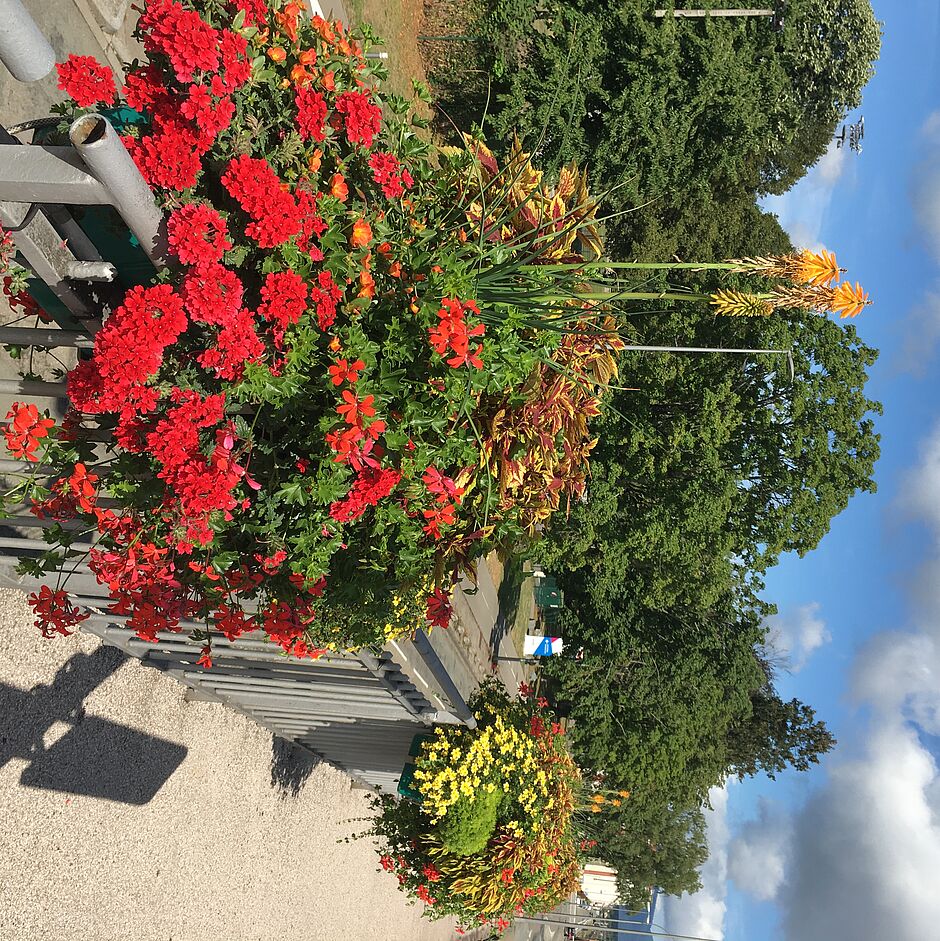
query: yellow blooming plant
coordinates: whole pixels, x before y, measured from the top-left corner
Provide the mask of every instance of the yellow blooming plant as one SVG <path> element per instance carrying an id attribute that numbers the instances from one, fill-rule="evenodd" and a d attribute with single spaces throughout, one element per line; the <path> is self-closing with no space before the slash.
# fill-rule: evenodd
<path id="1" fill-rule="evenodd" d="M 412 785 L 421 796 L 420 802 L 377 799 L 380 814 L 373 832 L 383 844 L 382 867 L 396 874 L 404 891 L 425 903 L 427 917 L 456 916 L 466 927 L 486 923 L 502 930 L 516 913 L 551 910 L 576 887 L 580 869 L 576 813 L 581 806 L 581 778 L 544 698 L 534 698 L 525 686 L 519 699 L 511 699 L 498 683 L 485 683 L 471 702 L 478 728 L 443 726 L 421 747 Z"/>

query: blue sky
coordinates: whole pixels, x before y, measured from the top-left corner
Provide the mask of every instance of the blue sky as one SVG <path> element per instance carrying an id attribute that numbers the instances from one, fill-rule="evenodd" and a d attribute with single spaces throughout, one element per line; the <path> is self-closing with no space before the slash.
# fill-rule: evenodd
<path id="1" fill-rule="evenodd" d="M 670 931 L 736 941 L 915 941 L 938 936 L 940 895 L 935 886 L 940 867 L 940 391 L 940 4 L 935 0 L 875 0 L 873 6 L 884 25 L 883 52 L 858 114 L 865 114 L 866 134 L 862 154 L 831 150 L 801 183 L 785 196 L 766 201 L 799 245 L 833 249 L 853 280 L 860 280 L 876 302 L 854 322 L 864 340 L 882 351 L 868 387 L 869 396 L 883 402 L 882 456 L 875 472 L 879 493 L 855 498 L 817 550 L 803 559 L 788 557 L 768 576 L 766 597 L 781 609 L 771 628 L 793 668 L 779 679 L 780 692 L 812 704 L 840 739 L 838 748 L 811 772 L 736 783 L 715 795 L 709 830 L 712 856 L 703 873 L 704 891 L 663 905 Z"/>

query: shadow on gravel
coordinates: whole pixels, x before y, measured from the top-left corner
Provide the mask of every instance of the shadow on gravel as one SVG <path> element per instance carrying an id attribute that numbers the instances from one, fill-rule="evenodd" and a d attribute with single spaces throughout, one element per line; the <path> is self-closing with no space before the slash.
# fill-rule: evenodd
<path id="1" fill-rule="evenodd" d="M 30 762 L 20 776 L 21 785 L 107 799 L 135 805 L 147 804 L 186 757 L 186 747 L 95 716 L 87 716 L 82 702 L 106 679 L 123 666 L 127 656 L 114 648 L 102 646 L 91 654 L 76 653 L 59 669 L 51 685 L 40 684 L 27 691 L 0 682 L 0 768 L 13 758 Z"/>
<path id="2" fill-rule="evenodd" d="M 310 775 L 322 760 L 308 750 L 276 735 L 272 737 L 271 786 L 277 789 L 282 797 L 289 798 L 297 797 Z"/>

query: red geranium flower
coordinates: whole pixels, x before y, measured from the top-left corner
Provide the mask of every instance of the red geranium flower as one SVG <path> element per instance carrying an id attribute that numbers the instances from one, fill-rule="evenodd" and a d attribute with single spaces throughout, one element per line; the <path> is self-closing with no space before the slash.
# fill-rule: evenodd
<path id="1" fill-rule="evenodd" d="M 353 391 L 345 390 L 342 395 L 344 403 L 338 407 L 338 411 L 347 423 L 362 428 L 363 418 L 375 416 L 375 408 L 373 407 L 374 395 L 369 395 L 360 401 Z"/>
<path id="2" fill-rule="evenodd" d="M 297 110 L 298 129 L 302 137 L 306 139 L 312 139 L 319 142 L 325 140 L 325 125 L 327 110 L 325 98 L 321 93 L 308 87 L 301 87 L 295 95 L 295 103 Z"/>
<path id="3" fill-rule="evenodd" d="M 190 203 L 174 210 L 170 215 L 167 222 L 168 239 L 170 248 L 184 264 L 200 264 L 220 261 L 225 251 L 232 249 L 232 242 L 228 239 L 226 222 L 214 208 L 206 204 L 198 204 Z"/>
<path id="4" fill-rule="evenodd" d="M 3 429 L 8 449 L 15 458 L 23 458 L 31 462 L 38 462 L 38 458 L 34 453 L 38 448 L 41 439 L 47 437 L 50 429 L 55 425 L 54 419 L 47 417 L 40 418 L 37 406 L 31 403 L 14 402 L 6 417 L 14 420 Z"/>
<path id="5" fill-rule="evenodd" d="M 347 381 L 353 385 L 359 380 L 359 374 L 365 367 L 364 361 L 358 359 L 351 364 L 345 359 L 338 359 L 335 364 L 329 367 L 328 371 L 332 379 L 332 384 L 338 386 Z"/>
<path id="6" fill-rule="evenodd" d="M 102 65 L 92 56 L 70 55 L 65 63 L 57 63 L 56 67 L 59 77 L 58 88 L 65 91 L 81 107 L 87 107 L 97 103 L 112 104 L 116 95 L 116 87 L 113 74 L 110 68 Z"/>
<path id="7" fill-rule="evenodd" d="M 55 632 L 69 637 L 72 628 L 90 616 L 89 612 L 83 612 L 72 604 L 64 588 L 52 592 L 48 585 L 42 585 L 38 594 L 32 593 L 28 598 L 28 602 L 35 615 L 35 626 L 38 627 L 44 637 L 51 638 Z"/>

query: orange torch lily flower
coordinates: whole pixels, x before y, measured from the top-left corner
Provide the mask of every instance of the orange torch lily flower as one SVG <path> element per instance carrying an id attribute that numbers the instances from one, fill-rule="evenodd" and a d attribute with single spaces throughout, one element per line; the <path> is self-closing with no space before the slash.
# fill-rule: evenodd
<path id="1" fill-rule="evenodd" d="M 841 272 L 833 252 L 823 249 L 818 253 L 805 250 L 800 254 L 796 272 L 797 279 L 801 282 L 812 285 L 828 285 L 839 278 Z"/>
<path id="2" fill-rule="evenodd" d="M 857 281 L 853 287 L 851 282 L 846 281 L 835 288 L 830 304 L 830 310 L 840 314 L 840 318 L 854 318 L 867 306 L 871 304 L 868 294 L 864 292 L 861 286 Z"/>

